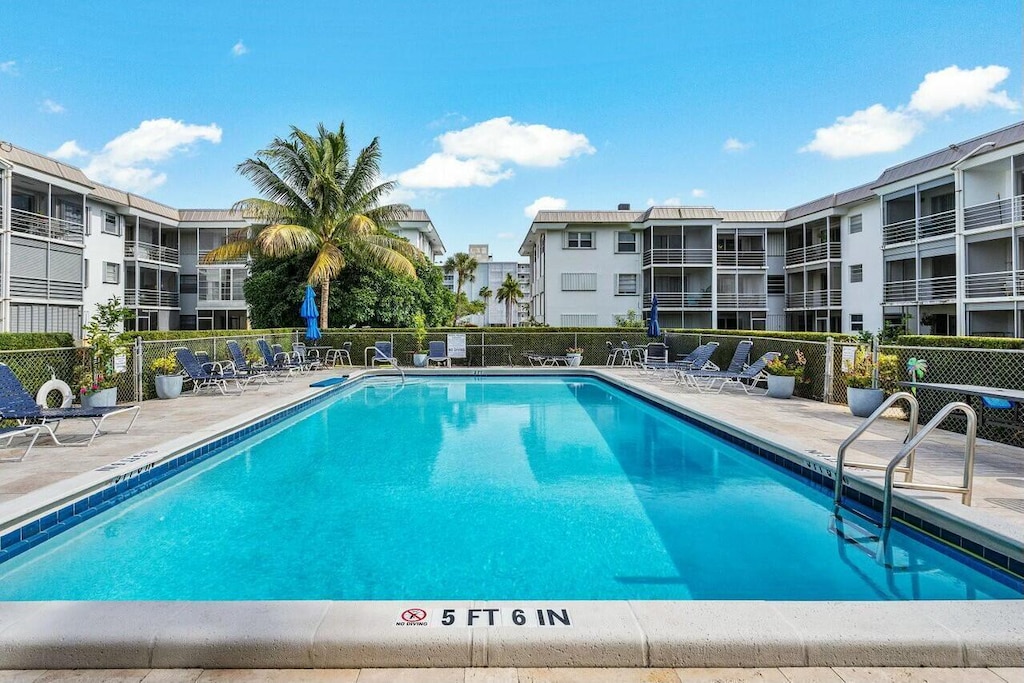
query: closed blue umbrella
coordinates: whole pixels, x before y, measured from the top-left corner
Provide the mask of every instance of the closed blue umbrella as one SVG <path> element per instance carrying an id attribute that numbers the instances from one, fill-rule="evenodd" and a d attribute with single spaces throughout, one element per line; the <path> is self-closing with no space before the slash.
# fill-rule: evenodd
<path id="1" fill-rule="evenodd" d="M 653 294 L 652 298 L 647 330 L 647 334 L 649 337 L 656 338 L 660 337 L 661 333 L 658 321 L 658 303 L 657 296 Z"/>
<path id="2" fill-rule="evenodd" d="M 321 334 L 317 324 L 319 316 L 319 312 L 315 302 L 315 292 L 311 286 L 307 284 L 304 298 L 300 310 L 300 316 L 307 322 L 306 338 L 310 340 L 316 340 L 320 338 Z"/>

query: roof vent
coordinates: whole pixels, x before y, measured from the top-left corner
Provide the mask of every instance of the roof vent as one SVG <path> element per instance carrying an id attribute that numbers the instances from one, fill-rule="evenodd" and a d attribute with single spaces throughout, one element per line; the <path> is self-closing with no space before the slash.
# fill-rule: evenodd
<path id="1" fill-rule="evenodd" d="M 618 210 L 621 211 L 629 211 L 630 209 L 630 204 L 628 203 L 622 203 L 618 204 Z"/>

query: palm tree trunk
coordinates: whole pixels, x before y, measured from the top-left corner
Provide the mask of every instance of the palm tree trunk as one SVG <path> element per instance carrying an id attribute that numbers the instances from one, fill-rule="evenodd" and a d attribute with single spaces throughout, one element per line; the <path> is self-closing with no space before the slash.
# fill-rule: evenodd
<path id="1" fill-rule="evenodd" d="M 321 297 L 320 320 L 320 329 L 326 331 L 328 328 L 328 314 L 329 294 L 330 280 L 326 280 L 321 283 Z"/>

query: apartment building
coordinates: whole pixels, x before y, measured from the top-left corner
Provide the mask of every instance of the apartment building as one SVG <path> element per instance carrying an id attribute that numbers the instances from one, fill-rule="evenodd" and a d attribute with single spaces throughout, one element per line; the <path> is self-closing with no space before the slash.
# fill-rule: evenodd
<path id="1" fill-rule="evenodd" d="M 503 326 L 507 325 L 505 304 L 497 301 L 497 294 L 507 275 L 511 274 L 516 279 L 524 296 L 513 309 L 511 324 L 516 327 L 529 318 L 530 289 L 531 281 L 529 264 L 515 261 L 494 261 L 487 244 L 470 244 L 466 253 L 477 261 L 477 266 L 471 282 L 464 283 L 464 291 L 469 302 L 483 300 L 479 293 L 485 287 L 491 291 L 491 296 L 486 302 L 486 308 L 484 313 L 467 316 L 463 321 L 474 326 Z M 444 284 L 451 291 L 455 292 L 456 282 L 454 273 L 445 273 Z"/>
<path id="2" fill-rule="evenodd" d="M 917 333 L 1024 336 L 1024 123 L 1018 123 L 887 169 L 875 180 L 783 211 L 728 211 L 707 207 L 653 207 L 641 213 L 621 204 L 618 211 L 540 211 L 533 221 L 519 250 L 532 268 L 532 313 L 539 321 L 554 325 L 604 326 L 631 308 L 649 314 L 652 297 L 657 296 L 662 327 L 854 332 L 898 325 Z"/>
<path id="3" fill-rule="evenodd" d="M 213 264 L 201 263 L 205 254 L 226 242 L 236 232 L 253 226 L 240 212 L 220 209 L 178 209 L 90 180 L 80 169 L 7 143 L 0 143 L 0 332 L 60 331 L 80 336 L 83 319 L 90 317 L 96 306 L 116 296 L 137 315 L 127 326 L 139 330 L 198 329 L 245 329 L 249 323 L 243 288 L 248 272 L 247 258 Z M 408 240 L 432 262 L 444 254 L 444 246 L 426 211 L 410 209 L 396 222 L 392 231 Z"/>

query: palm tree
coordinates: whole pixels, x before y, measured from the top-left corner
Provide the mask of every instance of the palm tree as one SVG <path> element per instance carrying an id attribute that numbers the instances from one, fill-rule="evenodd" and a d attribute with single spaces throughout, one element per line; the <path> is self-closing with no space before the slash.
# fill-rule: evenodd
<path id="1" fill-rule="evenodd" d="M 486 285 L 480 289 L 478 293 L 479 297 L 483 299 L 484 305 L 484 324 L 488 326 L 489 322 L 487 311 L 489 300 L 493 295 L 492 290 Z"/>
<path id="2" fill-rule="evenodd" d="M 506 325 L 512 327 L 512 313 L 517 303 L 524 295 L 518 281 L 511 273 L 507 273 L 505 278 L 498 290 L 496 296 L 497 301 L 506 303 Z"/>
<path id="3" fill-rule="evenodd" d="M 262 196 L 238 201 L 233 208 L 265 226 L 254 231 L 238 231 L 227 243 L 207 253 L 204 263 L 235 259 L 256 251 L 277 258 L 303 253 L 316 254 L 307 277 L 308 284 L 320 287 L 320 327 L 328 328 L 329 284 L 345 267 L 347 258 L 357 258 L 416 279 L 414 261 L 422 257 L 410 243 L 389 233 L 384 226 L 395 221 L 409 208 L 404 205 L 380 204 L 396 185 L 393 181 L 379 183 L 381 154 L 377 137 L 359 153 L 354 164 L 350 164 L 350 151 L 343 123 L 333 133 L 319 123 L 315 137 L 293 126 L 287 139 L 275 138 L 268 147 L 240 164 L 236 169 L 253 183 Z"/>
<path id="4" fill-rule="evenodd" d="M 459 317 L 462 289 L 465 282 L 471 282 L 475 281 L 475 272 L 478 265 L 476 259 L 464 252 L 458 252 L 446 260 L 442 268 L 446 274 L 450 274 L 454 273 L 456 276 L 456 301 L 454 315 L 452 324 L 454 325 Z"/>

